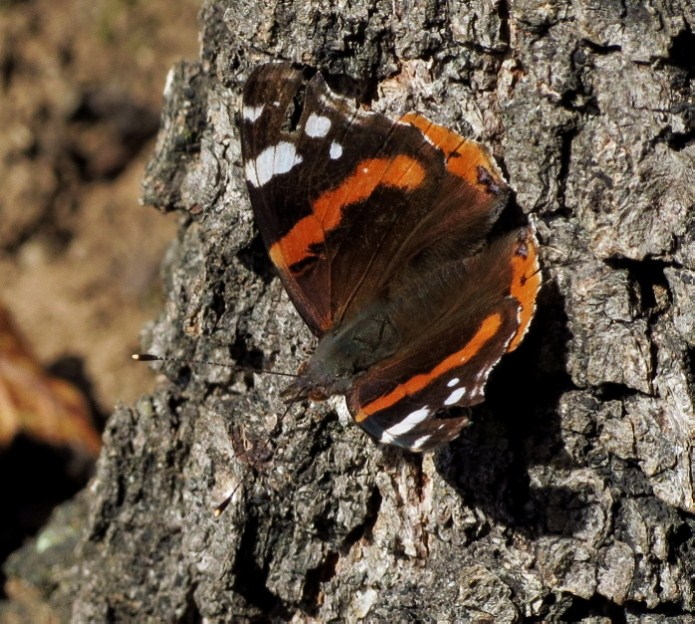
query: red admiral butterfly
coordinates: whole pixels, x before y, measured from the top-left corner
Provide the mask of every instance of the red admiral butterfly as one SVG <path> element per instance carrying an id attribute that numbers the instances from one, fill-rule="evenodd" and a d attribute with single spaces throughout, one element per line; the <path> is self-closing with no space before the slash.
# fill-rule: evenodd
<path id="1" fill-rule="evenodd" d="M 492 230 L 509 198 L 510 190 L 486 148 L 412 112 L 395 121 L 381 114 L 359 110 L 329 90 L 319 72 L 310 79 L 289 63 L 272 63 L 254 69 L 244 88 L 240 125 L 246 179 L 256 222 L 271 258 L 295 307 L 319 341 L 313 356 L 301 367 L 297 380 L 284 392 L 290 401 L 344 394 L 353 419 L 376 440 L 416 451 L 427 450 L 455 438 L 468 421 L 466 417 L 441 418 L 441 410 L 453 406 L 472 406 L 482 401 L 487 376 L 503 354 L 516 349 L 532 318 L 541 281 L 534 233 L 530 226 L 494 236 Z"/>

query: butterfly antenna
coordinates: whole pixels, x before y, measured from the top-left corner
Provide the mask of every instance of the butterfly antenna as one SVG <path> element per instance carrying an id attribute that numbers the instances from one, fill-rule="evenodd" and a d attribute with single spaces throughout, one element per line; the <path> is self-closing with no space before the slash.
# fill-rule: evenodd
<path id="1" fill-rule="evenodd" d="M 160 356 L 148 353 L 137 353 L 131 355 L 133 360 L 143 362 L 149 362 L 156 361 L 177 363 L 184 364 L 199 364 L 217 366 L 234 369 L 238 371 L 254 373 L 261 373 L 294 378 L 298 376 L 297 374 L 234 364 L 232 363 L 196 358 L 189 359 L 164 356 Z"/>
<path id="2" fill-rule="evenodd" d="M 225 497 L 222 502 L 215 507 L 213 511 L 213 515 L 215 518 L 219 518 L 228 506 L 232 500 L 235 494 L 242 483 L 238 483 Z"/>

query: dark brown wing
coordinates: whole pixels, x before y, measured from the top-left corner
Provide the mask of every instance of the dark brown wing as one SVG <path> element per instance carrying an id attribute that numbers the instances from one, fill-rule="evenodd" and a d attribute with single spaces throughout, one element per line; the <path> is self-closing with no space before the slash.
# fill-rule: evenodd
<path id="1" fill-rule="evenodd" d="M 541 281 L 538 265 L 535 236 L 531 228 L 522 228 L 497 240 L 474 257 L 440 265 L 418 280 L 412 280 L 393 302 L 388 314 L 403 339 L 394 356 L 372 367 L 356 380 L 347 398 L 350 411 L 358 424 L 379 441 L 398 445 L 413 450 L 426 450 L 456 437 L 466 422 L 465 418 L 438 418 L 441 409 L 456 406 L 471 406 L 483 401 L 485 383 L 490 372 L 503 354 L 517 347 L 532 318 Z"/>
<path id="2" fill-rule="evenodd" d="M 320 336 L 390 290 L 400 290 L 400 282 L 409 280 L 411 272 L 421 272 L 439 261 L 439 254 L 446 252 L 460 258 L 477 252 L 507 199 L 507 187 L 486 149 L 414 114 L 395 122 L 382 115 L 360 111 L 329 91 L 319 73 L 306 82 L 302 72 L 285 63 L 262 65 L 251 74 L 244 89 L 241 122 L 242 149 L 248 186 L 256 221 L 270 255 L 295 306 L 314 333 Z"/>

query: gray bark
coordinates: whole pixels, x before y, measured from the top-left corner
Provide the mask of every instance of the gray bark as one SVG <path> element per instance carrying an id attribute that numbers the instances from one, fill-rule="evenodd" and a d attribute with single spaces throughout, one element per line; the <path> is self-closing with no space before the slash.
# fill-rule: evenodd
<path id="1" fill-rule="evenodd" d="M 600 1 L 384 2 L 309 0 L 207 2 L 202 12 L 202 60 L 177 66 L 170 75 L 159 142 L 145 181 L 146 202 L 183 214 L 180 233 L 164 265 L 167 302 L 161 316 L 146 332 L 145 348 L 157 353 L 294 369 L 314 343 L 274 276 L 254 228 L 242 174 L 235 116 L 242 81 L 255 64 L 283 57 L 353 79 L 365 92 L 379 95 L 372 106 L 393 115 L 416 108 L 432 119 L 488 143 L 502 164 L 523 210 L 535 215 L 545 281 L 534 326 L 522 347 L 500 365 L 462 438 L 435 455 L 415 456 L 375 446 L 331 404 L 296 407 L 280 420 L 282 379 L 201 365 L 165 365 L 170 382 L 134 406 L 118 408 L 109 421 L 105 445 L 92 486 L 53 520 L 54 541 L 37 562 L 20 552 L 9 566 L 10 576 L 33 580 L 59 617 L 76 621 L 236 621 L 248 619 L 414 621 L 693 621 L 695 528 L 693 375 L 695 364 L 695 33 L 695 6 L 687 0 Z M 219 518 L 211 512 L 232 491 L 232 500 Z M 30 571 L 38 564 L 51 571 L 36 579 Z M 79 548 L 71 559 L 64 554 L 73 543 Z"/>

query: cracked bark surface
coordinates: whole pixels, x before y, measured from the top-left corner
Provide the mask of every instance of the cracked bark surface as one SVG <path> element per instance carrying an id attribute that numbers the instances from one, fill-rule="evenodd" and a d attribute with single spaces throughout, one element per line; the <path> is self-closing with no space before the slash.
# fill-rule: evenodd
<path id="1" fill-rule="evenodd" d="M 434 455 L 414 456 L 375 446 L 330 404 L 295 408 L 280 421 L 282 379 L 199 365 L 163 367 L 171 382 L 111 417 L 95 480 L 79 499 L 62 509 L 42 537 L 53 537 L 39 555 L 28 546 L 8 564 L 8 577 L 37 586 L 54 614 L 75 621 L 217 621 L 262 620 L 484 621 L 691 622 L 695 610 L 694 387 L 695 351 L 695 7 L 689 2 L 537 2 L 348 2 L 340 11 L 328 0 L 268 2 L 207 2 L 202 12 L 202 54 L 199 62 L 183 63 L 171 71 L 159 140 L 145 183 L 146 202 L 182 213 L 181 230 L 163 268 L 168 300 L 160 318 L 146 330 L 145 345 L 152 352 L 294 370 L 313 342 L 274 276 L 253 225 L 243 179 L 235 114 L 244 78 L 255 64 L 279 57 L 321 68 L 371 97 L 374 108 L 394 115 L 412 109 L 491 145 L 525 211 L 535 214 L 545 281 L 536 318 L 523 346 L 502 362 L 487 384 L 487 398 L 460 439 Z M 232 491 L 232 500 L 218 519 L 211 512 Z"/>

